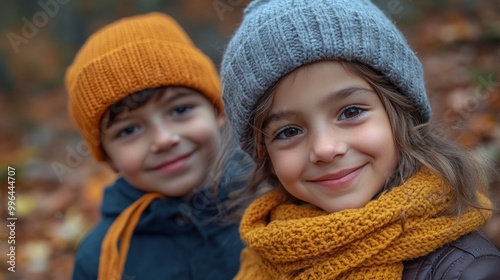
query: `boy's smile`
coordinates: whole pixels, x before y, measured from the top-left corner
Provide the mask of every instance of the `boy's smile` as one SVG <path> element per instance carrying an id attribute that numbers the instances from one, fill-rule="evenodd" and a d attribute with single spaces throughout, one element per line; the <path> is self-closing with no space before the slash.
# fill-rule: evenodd
<path id="1" fill-rule="evenodd" d="M 176 157 L 172 159 L 168 159 L 161 163 L 157 164 L 150 168 L 148 168 L 152 171 L 160 172 L 162 173 L 169 174 L 177 172 L 187 167 L 192 154 L 193 153 L 187 153 L 187 154 L 179 156 Z"/>
<path id="2" fill-rule="evenodd" d="M 217 116 L 213 105 L 201 94 L 194 90 L 182 87 L 168 87 L 159 98 L 153 97 L 144 105 L 134 110 L 120 112 L 115 121 L 107 128 L 103 130 L 102 144 L 107 156 L 108 163 L 130 183 L 137 188 L 147 192 L 157 192 L 170 197 L 188 196 L 197 188 L 201 187 L 208 175 L 208 170 L 219 150 L 220 130 L 226 120 L 222 115 Z"/>
<path id="3" fill-rule="evenodd" d="M 295 197 L 315 205 L 329 212 L 337 212 L 345 209 L 362 207 L 382 190 L 389 176 L 397 166 L 397 152 L 389 120 L 383 105 L 378 96 L 365 80 L 346 71 L 340 62 L 324 61 L 314 63 L 300 68 L 283 78 L 277 86 L 272 104 L 264 125 L 265 143 L 275 174 L 287 191 Z"/>

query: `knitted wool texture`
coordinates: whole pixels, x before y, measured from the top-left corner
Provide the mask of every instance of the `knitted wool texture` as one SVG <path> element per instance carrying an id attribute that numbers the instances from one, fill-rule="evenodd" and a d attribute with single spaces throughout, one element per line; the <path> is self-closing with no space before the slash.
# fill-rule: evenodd
<path id="1" fill-rule="evenodd" d="M 223 87 L 223 99 L 227 115 L 243 149 L 251 154 L 254 148 L 252 136 L 252 122 L 258 102 L 267 89 L 288 73 L 303 65 L 322 60 L 336 60 L 357 61 L 369 66 L 382 74 L 417 106 L 423 123 L 429 120 L 431 112 L 425 89 L 422 66 L 418 59 L 394 24 L 373 4 L 368 0 L 323 0 L 319 1 L 301 0 L 255 0 L 245 9 L 243 21 L 231 40 L 225 52 L 221 66 L 221 76 Z"/>
<path id="2" fill-rule="evenodd" d="M 247 208 L 240 226 L 240 232 L 244 241 L 248 246 L 242 254 L 242 262 L 236 279 L 401 279 L 403 270 L 403 261 L 423 256 L 467 233 L 474 231 L 484 224 L 490 215 L 490 211 L 471 209 L 459 218 L 439 215 L 451 207 L 451 188 L 439 178 L 428 170 L 424 169 L 413 176 L 403 185 L 383 194 L 360 209 L 351 209 L 329 214 L 310 205 L 295 205 L 288 202 L 289 196 L 279 191 L 274 191 L 258 199 Z M 484 195 L 478 194 L 482 205 L 491 207 L 490 201 Z"/>
<path id="3" fill-rule="evenodd" d="M 92 153 L 99 160 L 104 160 L 104 155 L 100 148 L 100 134 L 99 123 L 104 113 L 112 104 L 129 95 L 141 90 L 163 86 L 182 86 L 192 88 L 202 93 L 210 100 L 219 111 L 223 110 L 220 81 L 217 71 L 211 60 L 196 47 L 184 31 L 172 17 L 159 13 L 151 13 L 143 15 L 133 16 L 119 20 L 106 26 L 91 36 L 81 48 L 77 54 L 72 64 L 67 69 L 65 78 L 66 86 L 69 96 L 69 111 Z"/>

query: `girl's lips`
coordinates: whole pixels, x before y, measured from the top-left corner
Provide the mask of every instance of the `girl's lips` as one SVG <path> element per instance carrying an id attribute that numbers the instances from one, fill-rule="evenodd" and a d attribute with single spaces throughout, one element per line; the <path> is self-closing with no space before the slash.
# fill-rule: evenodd
<path id="1" fill-rule="evenodd" d="M 152 171 L 157 171 L 162 173 L 171 174 L 179 171 L 183 169 L 187 166 L 192 154 L 187 154 L 189 155 L 182 156 L 171 161 L 166 162 L 157 166 L 152 169 Z"/>
<path id="2" fill-rule="evenodd" d="M 310 181 L 321 186 L 325 188 L 336 190 L 344 188 L 350 185 L 357 177 L 361 172 L 364 166 L 365 165 L 358 167 L 350 169 L 343 170 L 335 173 L 326 175 Z"/>

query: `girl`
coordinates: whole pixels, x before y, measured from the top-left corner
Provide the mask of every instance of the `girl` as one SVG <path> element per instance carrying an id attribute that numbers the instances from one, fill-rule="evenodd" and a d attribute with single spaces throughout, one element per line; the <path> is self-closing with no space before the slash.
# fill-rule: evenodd
<path id="1" fill-rule="evenodd" d="M 477 160 L 457 145 L 442 138 L 429 123 L 431 112 L 425 90 L 421 64 L 398 30 L 379 9 L 368 0 L 274 0 L 268 1 L 254 1 L 246 8 L 243 22 L 231 40 L 224 55 L 221 71 L 226 112 L 243 148 L 257 162 L 250 190 L 265 181 L 276 188 L 252 203 L 246 210 L 240 226 L 240 233 L 246 245 L 237 279 L 496 279 L 500 273 L 500 252 L 477 231 L 489 219 L 491 204 L 483 194 L 489 179 Z"/>
<path id="2" fill-rule="evenodd" d="M 81 48 L 66 73 L 70 112 L 91 151 L 97 160 L 107 163 L 121 177 L 105 190 L 101 209 L 102 219 L 81 243 L 76 254 L 72 279 L 232 279 L 238 270 L 240 252 L 243 246 L 238 233 L 238 225 L 222 223 L 220 205 L 225 203 L 229 193 L 243 186 L 247 167 L 245 157 L 229 145 L 220 92 L 220 81 L 212 61 L 198 49 L 174 19 L 162 13 L 151 13 L 124 18 L 110 24 L 93 34 Z"/>

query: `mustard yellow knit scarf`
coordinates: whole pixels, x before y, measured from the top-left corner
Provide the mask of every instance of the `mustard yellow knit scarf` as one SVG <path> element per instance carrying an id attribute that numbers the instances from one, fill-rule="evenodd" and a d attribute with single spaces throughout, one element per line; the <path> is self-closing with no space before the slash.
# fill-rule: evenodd
<path id="1" fill-rule="evenodd" d="M 98 280 L 121 280 L 126 261 L 130 244 L 135 228 L 138 223 L 143 212 L 150 204 L 153 200 L 163 198 L 163 195 L 156 193 L 146 193 L 123 211 L 115 220 L 108 230 L 101 245 L 101 253 L 99 263 Z"/>
<path id="2" fill-rule="evenodd" d="M 490 211 L 470 209 L 460 218 L 438 215 L 449 209 L 451 198 L 450 188 L 437 176 L 425 168 L 416 174 L 401 186 L 383 194 L 360 209 L 350 209 L 330 214 L 310 205 L 296 205 L 291 203 L 287 195 L 279 191 L 274 191 L 258 199 L 247 208 L 240 226 L 240 233 L 248 247 L 243 251 L 240 270 L 235 279 L 385 279 L 401 279 L 403 270 L 403 261 L 423 256 L 467 233 L 474 231 L 484 224 L 490 215 Z M 478 193 L 481 204 L 490 208 L 490 201 L 484 196 Z"/>

